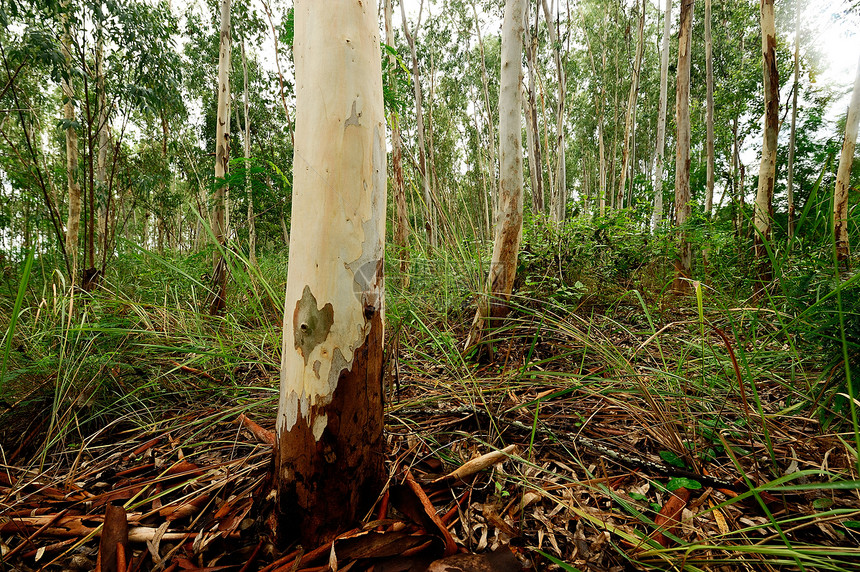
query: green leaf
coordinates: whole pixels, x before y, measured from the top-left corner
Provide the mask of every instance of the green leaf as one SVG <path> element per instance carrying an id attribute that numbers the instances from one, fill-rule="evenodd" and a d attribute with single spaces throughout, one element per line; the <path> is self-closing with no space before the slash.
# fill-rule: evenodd
<path id="1" fill-rule="evenodd" d="M 820 498 L 813 501 L 812 505 L 814 509 L 819 510 L 824 510 L 829 508 L 835 503 L 831 498 L 823 497 L 825 498 Z"/>
<path id="2" fill-rule="evenodd" d="M 678 455 L 671 451 L 660 451 L 659 456 L 667 463 L 673 466 L 680 468 L 686 468 L 686 464 Z"/>
<path id="3" fill-rule="evenodd" d="M 540 554 L 549 560 L 553 563 L 561 567 L 561 569 L 567 572 L 581 572 L 581 570 L 566 563 L 540 550 L 535 551 Z"/>
<path id="4" fill-rule="evenodd" d="M 684 477 L 677 477 L 672 479 L 667 483 L 666 487 L 669 491 L 673 491 L 677 490 L 681 488 L 694 489 L 701 489 L 702 485 L 698 481 Z"/>
<path id="5" fill-rule="evenodd" d="M 646 495 L 639 493 L 631 492 L 627 494 L 631 498 L 635 500 L 643 501 L 647 499 Z"/>

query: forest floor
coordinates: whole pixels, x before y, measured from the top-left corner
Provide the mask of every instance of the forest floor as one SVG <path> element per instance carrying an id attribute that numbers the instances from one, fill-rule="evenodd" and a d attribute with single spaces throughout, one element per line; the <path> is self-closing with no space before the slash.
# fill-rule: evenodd
<path id="1" fill-rule="evenodd" d="M 276 548 L 271 533 L 271 463 L 277 395 L 282 276 L 269 284 L 234 271 L 233 311 L 220 318 L 205 317 L 194 272 L 166 259 L 156 263 L 131 260 L 127 275 L 144 282 L 149 302 L 140 302 L 144 287 L 114 287 L 72 298 L 42 288 L 5 344 L 8 367 L 0 413 L 0 570 L 151 570 L 318 571 L 645 570 L 860 570 L 859 436 L 845 376 L 843 344 L 820 343 L 807 332 L 835 332 L 828 297 L 794 311 L 789 296 L 756 305 L 696 284 L 691 297 L 674 298 L 659 290 L 666 277 L 640 265 L 638 287 L 548 280 L 549 269 L 524 277 L 511 312 L 478 355 L 463 355 L 462 343 L 472 316 L 478 271 L 457 269 L 445 260 L 416 274 L 408 291 L 398 291 L 392 279 L 386 313 L 386 485 L 371 513 L 328 545 Z M 283 260 L 262 261 L 283 269 Z"/>

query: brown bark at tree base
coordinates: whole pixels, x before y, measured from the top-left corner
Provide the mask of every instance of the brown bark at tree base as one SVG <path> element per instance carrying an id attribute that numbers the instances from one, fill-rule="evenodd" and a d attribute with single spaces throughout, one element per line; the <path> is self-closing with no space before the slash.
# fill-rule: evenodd
<path id="1" fill-rule="evenodd" d="M 296 424 L 288 431 L 282 431 L 275 458 L 275 477 L 279 487 L 277 492 L 278 516 L 276 535 L 282 547 L 297 538 L 308 547 L 330 540 L 357 520 L 373 505 L 382 489 L 384 481 L 383 463 L 384 457 L 382 371 L 383 334 L 382 315 L 377 312 L 370 319 L 370 329 L 364 344 L 356 350 L 351 370 L 344 370 L 339 379 L 330 404 L 318 408 L 328 416 L 328 423 L 320 439 L 316 440 L 307 420 L 318 415 L 298 416 Z"/>

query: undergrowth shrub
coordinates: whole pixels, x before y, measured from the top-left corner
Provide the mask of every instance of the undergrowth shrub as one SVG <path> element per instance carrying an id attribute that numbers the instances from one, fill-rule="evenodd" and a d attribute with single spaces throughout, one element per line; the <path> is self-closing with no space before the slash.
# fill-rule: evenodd
<path id="1" fill-rule="evenodd" d="M 673 246 L 671 234 L 665 231 L 652 236 L 647 227 L 629 218 L 625 211 L 611 211 L 607 216 L 594 218 L 576 217 L 557 227 L 543 217 L 527 214 L 524 224 L 522 249 L 520 254 L 517 285 L 521 294 L 536 299 L 548 299 L 563 305 L 598 304 L 608 303 L 626 290 L 637 289 L 653 293 L 659 292 L 669 275 L 671 268 L 666 262 Z"/>

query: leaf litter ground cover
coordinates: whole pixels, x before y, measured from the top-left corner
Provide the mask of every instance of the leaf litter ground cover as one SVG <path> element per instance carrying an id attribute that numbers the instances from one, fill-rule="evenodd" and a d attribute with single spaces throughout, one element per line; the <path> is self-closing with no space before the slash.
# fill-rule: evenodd
<path id="1" fill-rule="evenodd" d="M 856 452 L 841 434 L 823 433 L 815 420 L 784 412 L 792 391 L 764 378 L 754 388 L 756 401 L 722 385 L 667 385 L 656 378 L 655 362 L 673 336 L 657 352 L 649 336 L 604 322 L 601 336 L 568 319 L 536 334 L 534 324 L 520 324 L 505 332 L 494 346 L 496 366 L 469 364 L 397 329 L 396 356 L 388 361 L 389 400 L 386 426 L 388 485 L 365 521 L 328 544 L 275 550 L 271 536 L 271 454 L 274 413 L 271 390 L 252 390 L 240 404 L 215 408 L 193 400 L 141 428 L 120 417 L 90 433 L 69 437 L 65 449 L 39 456 L 40 423 L 13 423 L 15 406 L 4 414 L 3 463 L 0 473 L 0 567 L 13 570 L 355 570 L 402 571 L 445 570 L 623 570 L 646 569 L 730 570 L 860 570 L 860 504 L 856 483 Z M 202 373 L 194 368 L 172 367 L 173 383 L 197 383 Z"/>

